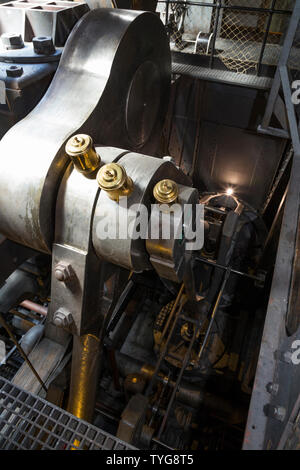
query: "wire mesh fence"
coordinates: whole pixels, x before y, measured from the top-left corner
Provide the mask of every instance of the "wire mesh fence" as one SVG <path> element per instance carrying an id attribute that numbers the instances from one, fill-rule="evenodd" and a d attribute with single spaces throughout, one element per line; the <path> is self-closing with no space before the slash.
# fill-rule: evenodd
<path id="1" fill-rule="evenodd" d="M 169 33 L 172 50 L 210 56 L 210 67 L 221 68 L 239 73 L 261 74 L 262 66 L 276 66 L 279 58 L 283 40 L 295 2 L 295 0 L 222 0 L 192 1 L 158 0 L 158 9 Z M 300 27 L 299 30 L 299 41 L 294 44 L 292 59 L 294 68 L 300 69 Z"/>
<path id="2" fill-rule="evenodd" d="M 227 68 L 236 72 L 245 73 L 249 70 L 257 66 L 260 52 L 260 46 L 262 43 L 264 35 L 264 28 L 268 14 L 261 12 L 245 12 L 237 10 L 226 9 L 223 12 L 219 35 L 219 39 L 222 43 L 221 51 L 219 57 Z M 259 0 L 255 0 L 253 6 L 259 7 L 261 3 Z M 228 6 L 236 4 L 236 1 L 227 1 Z"/>

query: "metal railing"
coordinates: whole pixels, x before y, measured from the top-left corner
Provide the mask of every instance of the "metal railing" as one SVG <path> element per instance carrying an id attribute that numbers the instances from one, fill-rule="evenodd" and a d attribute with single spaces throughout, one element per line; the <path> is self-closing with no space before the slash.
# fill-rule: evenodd
<path id="1" fill-rule="evenodd" d="M 276 66 L 280 57 L 281 47 L 295 1 L 285 0 L 254 0 L 250 2 L 243 0 L 222 0 L 202 1 L 158 0 L 158 10 L 167 28 L 174 50 L 209 55 L 209 68 L 218 68 L 215 58 L 219 58 L 226 69 L 240 73 L 248 73 L 260 75 L 264 64 Z M 296 49 L 295 58 L 299 57 L 300 49 Z M 294 65 L 298 66 L 296 59 Z"/>

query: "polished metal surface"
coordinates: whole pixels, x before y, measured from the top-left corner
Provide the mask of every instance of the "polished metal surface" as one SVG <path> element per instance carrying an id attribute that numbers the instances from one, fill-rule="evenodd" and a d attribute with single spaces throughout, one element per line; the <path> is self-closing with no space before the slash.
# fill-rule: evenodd
<path id="1" fill-rule="evenodd" d="M 119 146 L 133 150 L 140 149 L 150 153 L 155 151 L 156 144 L 155 137 L 163 119 L 167 105 L 170 81 L 170 52 L 166 33 L 157 15 L 151 13 L 108 9 L 98 9 L 87 14 L 76 25 L 66 44 L 58 70 L 45 96 L 36 108 L 22 121 L 16 125 L 5 135 L 0 144 L 0 182 L 2 190 L 0 196 L 1 215 L 0 220 L 0 231 L 10 239 L 42 251 L 49 252 L 53 241 L 54 213 L 58 187 L 69 161 L 64 152 L 65 142 L 75 133 L 88 133 L 96 143 Z M 144 87 L 142 79 L 149 68 L 155 71 Z"/>
<path id="2" fill-rule="evenodd" d="M 185 204 L 189 204 L 191 207 L 195 208 L 199 200 L 199 194 L 197 189 L 188 187 L 181 185 L 177 185 L 177 204 L 182 208 L 182 212 L 172 211 L 172 204 L 170 204 L 170 214 L 171 228 L 170 232 L 171 236 L 168 238 L 149 238 L 146 242 L 146 248 L 149 255 L 151 264 L 158 274 L 162 278 L 177 282 L 182 282 L 185 273 L 187 253 L 185 236 L 183 232 L 183 223 L 186 227 L 187 223 L 183 216 Z M 151 217 L 151 225 L 155 225 L 155 233 L 162 234 L 162 220 L 161 210 L 154 213 L 154 216 Z M 190 210 L 194 212 L 190 222 L 191 226 L 195 225 L 193 219 L 196 213 L 192 209 Z"/>
<path id="3" fill-rule="evenodd" d="M 113 263 L 135 271 L 141 271 L 147 269 L 151 269 L 151 264 L 145 246 L 145 239 L 139 238 L 135 239 L 131 236 L 129 227 L 133 227 L 138 225 L 138 219 L 141 217 L 140 208 L 142 204 L 149 209 L 151 204 L 156 202 L 153 195 L 153 189 L 157 182 L 161 181 L 166 175 L 176 182 L 189 185 L 189 178 L 176 168 L 174 164 L 165 160 L 135 153 L 129 153 L 119 158 L 118 163 L 124 167 L 127 174 L 132 180 L 134 189 L 127 199 L 126 204 L 121 204 L 109 198 L 105 191 L 101 191 L 96 207 L 93 225 L 93 245 L 96 252 L 99 257 Z M 122 235 L 113 239 L 108 238 L 104 239 L 99 237 L 99 222 L 109 215 L 114 222 L 116 229 L 116 234 Z"/>
<path id="4" fill-rule="evenodd" d="M 86 178 L 74 168 L 72 163 L 65 174 L 60 187 L 57 201 L 55 225 L 56 227 L 53 248 L 52 265 L 51 300 L 47 322 L 46 335 L 59 341 L 64 338 L 63 332 L 57 334 L 57 328 L 53 327 L 52 321 L 57 311 L 63 308 L 73 316 L 73 323 L 69 328 L 64 328 L 70 333 L 82 335 L 87 322 L 91 327 L 91 321 L 86 319 L 89 308 L 97 316 L 96 306 L 98 299 L 96 295 L 90 295 L 96 291 L 97 274 L 100 268 L 100 262 L 93 253 L 91 246 L 91 228 L 95 206 L 99 193 L 99 189 L 96 181 Z M 56 267 L 62 264 L 69 265 L 73 275 L 69 282 L 63 282 L 56 276 Z M 88 270 L 93 267 L 94 276 L 88 276 Z"/>
<path id="5" fill-rule="evenodd" d="M 102 166 L 97 175 L 97 181 L 100 188 L 107 193 L 107 194 L 112 200 L 119 201 L 120 197 L 128 196 L 132 193 L 133 189 L 133 184 L 131 178 L 127 176 L 125 169 L 117 163 L 112 162 Z"/>
<path id="6" fill-rule="evenodd" d="M 98 387 L 98 372 L 100 365 L 100 343 L 99 338 L 90 334 L 79 337 L 74 335 L 73 344 L 72 368 L 69 403 L 68 404 L 68 411 L 80 418 L 91 422 L 93 417 L 95 404 L 97 385 Z"/>
<path id="7" fill-rule="evenodd" d="M 70 156 L 76 170 L 83 174 L 85 176 L 93 179 L 96 172 L 100 166 L 101 161 L 98 155 L 95 150 L 93 142 L 90 136 L 83 134 L 78 134 L 69 139 L 66 145 L 65 150 L 68 156 Z"/>
<path id="8" fill-rule="evenodd" d="M 154 198 L 160 203 L 164 204 L 170 204 L 176 201 L 178 197 L 178 188 L 176 184 L 176 183 L 171 180 L 167 179 L 164 179 L 157 183 L 154 188 L 153 191 Z"/>

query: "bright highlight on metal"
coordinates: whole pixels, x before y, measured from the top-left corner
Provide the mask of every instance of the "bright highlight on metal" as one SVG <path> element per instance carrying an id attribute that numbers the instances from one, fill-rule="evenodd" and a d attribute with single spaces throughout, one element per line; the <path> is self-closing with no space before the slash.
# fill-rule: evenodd
<path id="1" fill-rule="evenodd" d="M 172 180 L 168 179 L 165 179 L 160 181 L 154 186 L 153 193 L 155 199 L 160 203 L 164 203 L 168 204 L 172 203 L 176 201 L 178 197 L 178 187 L 176 183 Z"/>
<path id="2" fill-rule="evenodd" d="M 78 134 L 69 139 L 65 147 L 65 150 L 68 156 L 70 156 L 73 162 L 76 169 L 87 177 L 93 177 L 98 169 L 101 161 L 99 156 L 96 152 L 93 143 L 92 139 L 89 135 L 83 134 Z"/>
<path id="3" fill-rule="evenodd" d="M 120 165 L 116 163 L 109 163 L 100 168 L 97 175 L 97 181 L 100 188 L 105 191 L 112 200 L 119 201 L 119 198 L 122 197 L 128 196 L 132 193 L 133 189 L 133 183 L 130 177 L 126 175 L 126 170 Z"/>

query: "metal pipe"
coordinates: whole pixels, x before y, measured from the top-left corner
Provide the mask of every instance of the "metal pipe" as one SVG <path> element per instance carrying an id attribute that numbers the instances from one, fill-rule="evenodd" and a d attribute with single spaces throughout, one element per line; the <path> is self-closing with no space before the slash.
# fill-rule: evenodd
<path id="1" fill-rule="evenodd" d="M 146 391 L 145 395 L 148 396 L 152 393 L 152 389 L 155 381 L 157 378 L 158 372 L 160 368 L 161 364 L 167 353 L 169 343 L 173 335 L 179 314 L 181 313 L 182 305 L 181 303 L 181 308 L 177 311 L 171 328 L 169 334 L 162 351 L 157 362 L 153 375 L 149 384 L 146 390 Z"/>
<path id="2" fill-rule="evenodd" d="M 220 8 L 231 10 L 243 11 L 256 12 L 268 13 L 281 14 L 291 15 L 292 11 L 288 10 L 284 10 L 267 8 L 255 7 L 251 7 L 232 5 L 228 5 L 222 4 Z M 195 2 L 191 1 L 169 0 L 158 0 L 158 3 L 173 4 L 192 6 L 197 6 L 208 7 L 213 8 L 217 6 L 217 3 Z"/>
<path id="3" fill-rule="evenodd" d="M 68 411 L 79 418 L 91 422 L 94 414 L 96 398 L 96 392 L 98 381 L 100 358 L 100 342 L 98 338 L 90 333 L 82 336 L 78 336 L 74 335 L 73 340 L 73 348 L 72 361 L 71 378 L 70 393 L 68 405 Z"/>
<path id="4" fill-rule="evenodd" d="M 227 215 L 227 212 L 221 209 L 219 209 L 215 207 L 209 206 L 205 206 L 204 209 L 206 211 L 211 212 L 222 215 Z"/>
<path id="5" fill-rule="evenodd" d="M 24 352 L 28 355 L 33 349 L 36 344 L 37 344 L 44 334 L 45 326 L 41 324 L 32 327 L 22 338 L 20 342 L 20 344 Z"/>
<path id="6" fill-rule="evenodd" d="M 273 16 L 273 12 L 272 10 L 269 14 L 268 20 L 265 33 L 264 36 L 260 53 L 258 64 L 257 76 L 259 76 L 261 71 L 262 61 L 265 49 L 266 44 L 270 29 L 271 23 Z M 271 8 L 273 11 L 276 3 L 276 0 L 273 0 L 272 3 Z"/>
<path id="7" fill-rule="evenodd" d="M 186 355 L 182 364 L 182 366 L 178 376 L 170 399 L 168 404 L 167 409 L 165 414 L 160 428 L 158 434 L 157 439 L 159 439 L 160 440 L 162 433 L 164 429 L 174 401 L 181 381 L 183 374 L 190 359 L 191 354 L 193 346 L 195 342 L 197 334 L 197 329 L 195 328 L 192 340 L 190 342 Z"/>
<path id="8" fill-rule="evenodd" d="M 181 368 L 174 386 L 172 394 L 168 404 L 166 412 L 159 430 L 157 438 L 160 439 L 165 426 L 172 406 L 178 390 L 183 374 L 190 359 L 191 354 L 193 346 L 197 337 L 199 327 L 194 329 L 193 337 L 191 340 Z M 202 344 L 198 356 L 198 363 L 206 346 L 209 335 L 217 312 L 219 305 L 221 299 L 228 279 L 231 271 L 229 267 L 224 276 L 223 282 L 216 301 L 214 306 L 209 324 Z"/>
<path id="9" fill-rule="evenodd" d="M 225 270 L 229 269 L 228 268 L 228 267 L 207 259 L 200 257 L 196 257 L 195 260 L 196 261 L 202 262 L 211 266 Z M 257 276 L 251 275 L 247 273 L 242 272 L 235 269 L 231 268 L 231 272 L 232 274 L 236 274 L 243 277 L 246 277 L 252 280 L 261 282 L 261 278 Z"/>
<path id="10" fill-rule="evenodd" d="M 17 349 L 37 379 L 41 385 L 43 389 L 47 392 L 47 389 L 44 383 L 34 367 L 33 366 L 27 355 L 22 348 L 13 334 L 1 313 L 0 314 L 0 323 L 7 332 L 9 336 L 15 345 Z"/>
<path id="11" fill-rule="evenodd" d="M 38 304 L 29 300 L 23 300 L 25 301 L 21 302 L 20 306 L 46 317 L 48 312 L 48 308 Z"/>
<path id="12" fill-rule="evenodd" d="M 166 0 L 166 15 L 165 22 L 166 26 L 168 24 L 169 12 L 169 8 L 170 0 Z"/>
<path id="13" fill-rule="evenodd" d="M 214 25 L 212 42 L 211 51 L 210 55 L 209 68 L 213 69 L 213 65 L 215 50 L 216 39 L 219 21 L 221 9 L 221 0 L 219 0 L 216 5 L 216 16 Z"/>
<path id="14" fill-rule="evenodd" d="M 161 446 L 169 450 L 174 451 L 175 449 L 160 441 L 160 440 L 153 437 L 151 440 L 151 442 L 159 446 Z"/>
<path id="15" fill-rule="evenodd" d="M 281 200 L 276 213 L 275 217 L 273 221 L 270 229 L 266 239 L 263 247 L 262 254 L 264 254 L 265 253 L 267 248 L 274 233 L 280 215 L 284 204 L 285 202 L 288 190 L 288 186 L 287 186 Z"/>
<path id="16" fill-rule="evenodd" d="M 227 268 L 226 272 L 225 272 L 222 284 L 215 303 L 211 316 L 208 327 L 205 334 L 201 347 L 198 354 L 197 361 L 199 365 L 200 361 L 200 360 L 207 343 L 215 318 L 217 312 L 219 307 L 220 302 L 222 298 L 226 285 L 231 273 L 231 268 Z"/>

